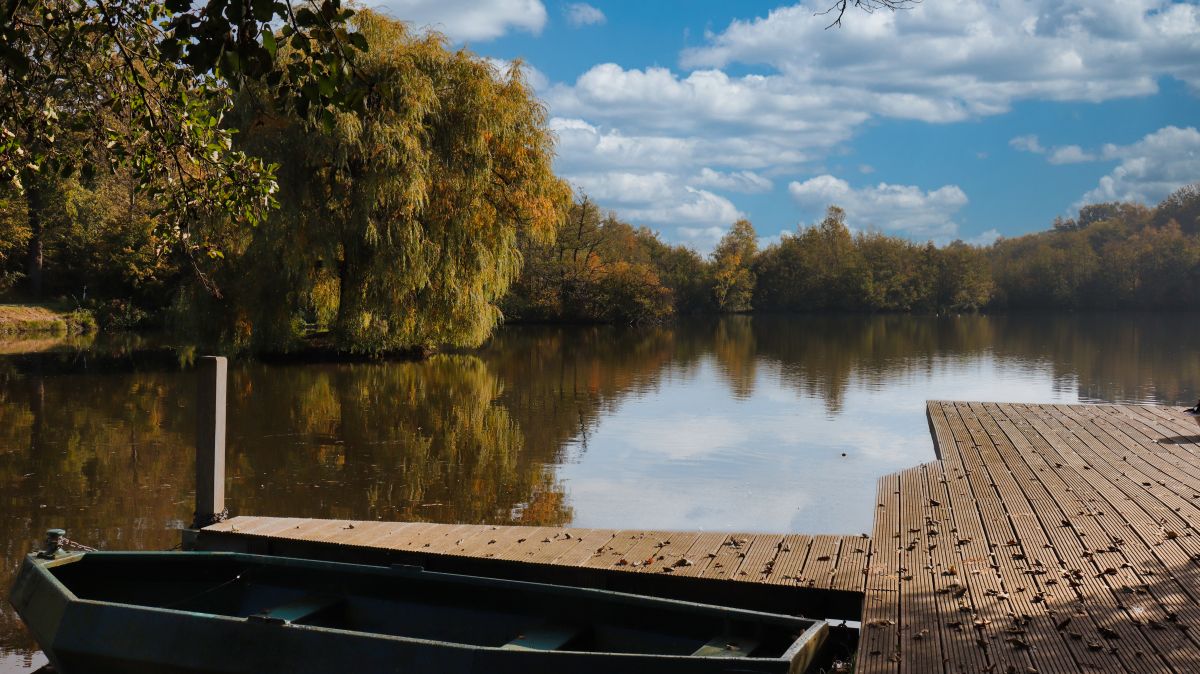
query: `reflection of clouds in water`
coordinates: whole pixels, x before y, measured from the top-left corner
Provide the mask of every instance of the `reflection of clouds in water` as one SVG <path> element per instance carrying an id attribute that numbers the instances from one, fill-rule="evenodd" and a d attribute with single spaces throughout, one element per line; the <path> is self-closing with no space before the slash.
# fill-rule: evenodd
<path id="1" fill-rule="evenodd" d="M 823 406 L 761 386 L 746 400 L 730 401 L 723 392 L 723 374 L 708 363 L 686 387 L 669 387 L 632 405 L 623 405 L 600 423 L 590 442 L 607 447 L 605 452 L 588 454 L 578 463 L 558 469 L 569 491 L 577 526 L 637 527 L 672 529 L 725 529 L 755 531 L 857 532 L 870 517 L 870 494 L 881 465 L 840 455 L 856 451 L 825 418 Z M 901 461 L 925 460 L 933 455 L 927 435 L 905 447 Z"/>
<path id="2" fill-rule="evenodd" d="M 1009 402 L 1078 402 L 1074 390 L 1064 390 L 1049 368 L 1020 364 L 1014 366 L 1006 360 L 988 354 L 967 362 L 957 358 L 934 357 L 928 361 L 929 366 L 926 372 L 907 369 L 890 378 L 881 380 L 873 377 L 867 382 L 851 377 L 846 406 L 847 413 L 861 417 L 857 412 L 869 411 L 872 416 L 887 413 L 924 415 L 926 400 L 1004 401 Z"/>
<path id="3" fill-rule="evenodd" d="M 932 444 L 928 432 L 913 437 L 906 432 L 916 424 L 924 429 L 925 401 L 940 399 L 969 400 L 998 400 L 1018 402 L 1076 402 L 1074 391 L 1064 391 L 1045 368 L 1012 368 L 989 354 L 973 361 L 936 357 L 922 362 L 921 367 L 900 367 L 887 379 L 850 377 L 845 395 L 845 408 L 834 416 L 796 393 L 791 383 L 785 382 L 778 367 L 765 369 L 759 395 L 765 402 L 794 405 L 794 419 L 779 419 L 777 423 L 759 421 L 757 428 L 775 430 L 774 441 L 796 445 L 815 444 L 849 445 L 880 458 L 890 458 L 898 455 L 920 459 Z"/>
<path id="4" fill-rule="evenodd" d="M 832 414 L 856 414 L 854 404 L 871 403 L 871 412 L 924 410 L 926 400 L 949 399 L 1019 402 L 1073 402 L 1078 400 L 1074 387 L 1065 384 L 1077 381 L 1077 377 L 1056 376 L 1052 367 L 1043 362 L 1033 362 L 1028 359 L 996 356 L 988 351 L 971 357 L 960 355 L 897 359 L 886 368 L 858 368 L 847 374 L 844 407 Z M 813 392 L 818 389 L 819 377 L 808 378 L 794 368 L 774 362 L 762 369 L 765 382 L 758 384 L 769 388 L 761 393 L 773 402 L 793 401 L 798 393 L 804 397 L 822 399 Z"/>
<path id="5" fill-rule="evenodd" d="M 757 485 L 751 490 L 722 479 L 703 480 L 664 475 L 640 477 L 636 482 L 602 478 L 573 477 L 567 484 L 577 514 L 572 526 L 583 527 L 664 530 L 755 531 L 789 531 L 796 513 L 810 504 L 811 496 L 802 490 L 780 485 Z"/>
<path id="6" fill-rule="evenodd" d="M 811 388 L 795 379 L 796 372 L 771 361 L 758 368 L 747 398 L 731 398 L 726 369 L 706 357 L 688 380 L 666 383 L 655 393 L 621 405 L 599 423 L 590 442 L 607 448 L 559 471 L 567 482 L 578 525 L 588 526 L 854 533 L 870 530 L 877 478 L 935 458 L 925 415 L 926 399 L 997 400 L 1075 402 L 1048 367 L 982 352 L 973 358 L 938 356 L 894 360 L 888 369 L 848 373 L 841 411 L 831 413 L 822 398 L 811 396 Z"/>
<path id="7" fill-rule="evenodd" d="M 658 454 L 668 459 L 691 459 L 731 449 L 735 449 L 746 440 L 748 428 L 743 420 L 727 417 L 687 415 L 674 415 L 654 420 L 638 419 L 626 423 L 619 433 L 625 436 L 625 444 L 634 449 Z"/>

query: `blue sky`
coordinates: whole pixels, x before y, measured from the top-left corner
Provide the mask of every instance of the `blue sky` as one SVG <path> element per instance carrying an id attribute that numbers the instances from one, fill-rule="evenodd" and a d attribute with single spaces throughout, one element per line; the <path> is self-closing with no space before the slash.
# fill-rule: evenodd
<path id="1" fill-rule="evenodd" d="M 431 26 L 499 65 L 521 58 L 559 137 L 557 168 L 561 175 L 630 222 L 655 228 L 667 239 L 707 252 L 736 217 L 749 217 L 765 243 L 814 220 L 833 202 L 845 208 L 850 226 L 943 243 L 956 238 L 980 243 L 1047 228 L 1053 219 L 1091 201 L 1132 200 L 1154 203 L 1177 187 L 1200 180 L 1200 11 L 1196 4 L 1142 0 L 927 0 L 904 12 L 848 13 L 841 28 L 825 30 L 827 0 L 802 3 L 662 0 L 576 3 L 551 0 L 376 0 L 375 6 L 418 27 Z"/>

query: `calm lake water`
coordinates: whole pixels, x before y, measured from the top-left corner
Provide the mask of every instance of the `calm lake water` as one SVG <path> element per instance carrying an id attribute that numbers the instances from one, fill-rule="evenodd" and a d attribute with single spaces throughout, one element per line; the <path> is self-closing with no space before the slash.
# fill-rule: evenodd
<path id="1" fill-rule="evenodd" d="M 603 327 L 509 327 L 478 353 L 438 356 L 424 362 L 297 364 L 233 363 L 230 368 L 227 495 L 232 513 L 344 518 L 597 527 L 846 533 L 870 531 L 876 477 L 934 457 L 924 412 L 925 399 L 1192 403 L 1200 380 L 1200 316 L 1123 314 L 1074 316 L 850 317 L 731 317 L 644 330 Z M 19 561 L 49 527 L 65 527 L 73 539 L 104 549 L 165 549 L 174 546 L 192 511 L 193 377 L 182 354 L 145 353 L 136 340 L 113 339 L 89 345 L 0 344 L 0 354 L 47 348 L 39 354 L 0 355 L 0 585 L 6 595 Z M 17 671 L 45 662 L 6 603 L 0 609 L 0 672 Z"/>

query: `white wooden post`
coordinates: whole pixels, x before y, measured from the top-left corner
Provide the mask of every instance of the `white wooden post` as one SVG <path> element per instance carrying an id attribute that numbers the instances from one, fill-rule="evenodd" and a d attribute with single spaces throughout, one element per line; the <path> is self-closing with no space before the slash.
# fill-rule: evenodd
<path id="1" fill-rule="evenodd" d="M 197 363 L 197 392 L 196 471 L 195 510 L 192 528 L 196 530 L 228 518 L 228 513 L 224 501 L 226 405 L 227 395 L 227 361 L 226 357 L 204 356 Z"/>

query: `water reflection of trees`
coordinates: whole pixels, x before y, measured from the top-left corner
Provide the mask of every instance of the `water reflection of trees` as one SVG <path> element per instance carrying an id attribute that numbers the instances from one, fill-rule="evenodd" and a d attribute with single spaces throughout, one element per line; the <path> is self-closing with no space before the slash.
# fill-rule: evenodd
<path id="1" fill-rule="evenodd" d="M 573 512 L 554 471 L 618 405 L 697 376 L 708 362 L 734 398 L 749 398 L 765 371 L 801 395 L 822 401 L 831 415 L 840 413 L 852 386 L 880 390 L 912 376 L 936 378 L 940 366 L 993 358 L 1004 372 L 1035 367 L 1087 400 L 1191 402 L 1200 378 L 1200 353 L 1190 347 L 1200 338 L 1200 320 L 1195 315 L 1061 315 L 933 317 L 877 316 L 725 317 L 644 330 L 573 326 L 505 328 L 476 355 L 447 355 L 420 362 L 285 365 L 237 364 L 230 370 L 229 499 L 234 512 L 331 517 L 550 525 L 569 523 Z M 64 525 L 81 541 L 101 547 L 163 549 L 177 543 L 175 528 L 191 517 L 192 377 L 179 369 L 178 354 L 149 358 L 137 342 L 116 342 L 110 347 L 0 359 L 0 580 L 6 590 L 23 555 L 46 528 Z M 5 604 L 0 611 L 0 649 L 33 647 Z"/>
<path id="2" fill-rule="evenodd" d="M 905 315 L 855 315 L 845 316 L 810 315 L 797 317 L 755 317 L 754 328 L 757 344 L 756 357 L 777 367 L 781 382 L 806 397 L 821 400 L 831 414 L 841 413 L 848 387 L 855 381 L 875 389 L 899 377 L 921 372 L 930 373 L 934 365 L 934 357 L 964 358 L 976 356 L 990 347 L 996 336 L 989 318 L 978 316 L 954 317 L 917 317 Z"/>
<path id="3" fill-rule="evenodd" d="M 1073 389 L 1085 401 L 1191 402 L 1200 381 L 1200 351 L 1191 346 L 1200 342 L 1200 316 L 1188 314 L 1090 314 L 1082 315 L 1018 314 L 997 316 L 976 315 L 929 317 L 898 315 L 847 316 L 755 317 L 753 325 L 754 352 L 748 357 L 775 364 L 782 382 L 808 397 L 822 400 L 830 413 L 841 413 L 847 389 L 853 384 L 879 391 L 902 378 L 918 375 L 932 377 L 936 368 L 947 363 L 964 363 L 984 357 L 995 358 L 1004 369 L 1023 368 L 1044 370 L 1060 388 Z"/>
<path id="4" fill-rule="evenodd" d="M 745 315 L 725 316 L 714 326 L 712 337 L 712 351 L 719 372 L 735 398 L 741 400 L 749 399 L 753 394 L 756 379 L 757 349 L 753 319 Z"/>
<path id="5" fill-rule="evenodd" d="M 1065 316 L 1004 316 L 992 318 L 1002 336 L 993 347 L 998 357 L 1013 360 L 1036 361 L 1051 368 L 1055 378 L 1076 387 L 1080 398 L 1087 401 L 1142 401 L 1152 403 L 1193 403 L 1200 392 L 1200 315 L 1180 312 L 1140 314 L 1089 314 Z"/>
<path id="6" fill-rule="evenodd" d="M 255 365 L 235 371 L 231 377 L 230 464 L 232 505 L 244 512 L 321 517 L 421 520 L 487 523 L 522 521 L 550 526 L 570 521 L 570 513 L 549 464 L 555 463 L 557 447 L 527 443 L 524 431 L 508 408 L 497 403 L 505 388 L 484 362 L 473 356 L 438 356 L 422 362 L 315 365 L 283 368 Z"/>
<path id="7" fill-rule="evenodd" d="M 515 418 L 525 434 L 528 446 L 556 453 L 572 441 L 586 447 L 588 436 L 601 417 L 630 396 L 644 395 L 657 389 L 665 376 L 687 377 L 694 372 L 701 353 L 693 343 L 680 344 L 675 327 L 661 327 L 639 330 L 600 326 L 527 326 L 503 329 L 479 355 L 506 385 L 498 400 Z"/>

